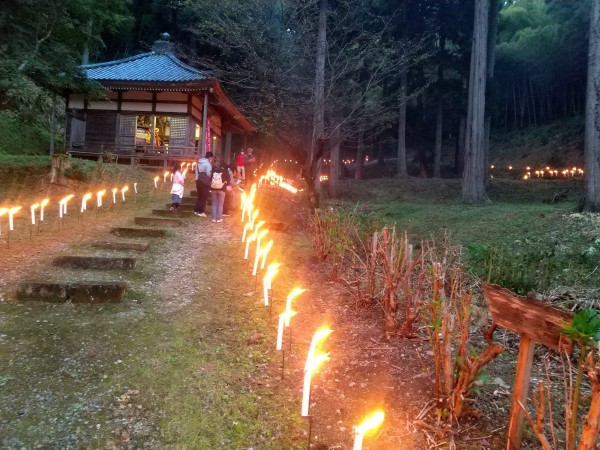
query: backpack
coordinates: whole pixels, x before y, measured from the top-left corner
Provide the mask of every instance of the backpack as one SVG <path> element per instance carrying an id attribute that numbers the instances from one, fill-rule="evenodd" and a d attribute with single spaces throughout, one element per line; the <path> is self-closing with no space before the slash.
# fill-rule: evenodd
<path id="1" fill-rule="evenodd" d="M 223 180 L 222 179 L 222 173 L 217 172 L 213 172 L 212 179 L 210 187 L 213 189 L 215 189 L 219 190 L 223 188 L 224 184 Z"/>

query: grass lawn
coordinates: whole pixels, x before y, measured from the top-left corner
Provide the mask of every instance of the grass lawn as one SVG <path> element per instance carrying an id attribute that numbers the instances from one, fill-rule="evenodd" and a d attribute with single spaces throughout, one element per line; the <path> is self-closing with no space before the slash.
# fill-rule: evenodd
<path id="1" fill-rule="evenodd" d="M 91 215 L 83 222 L 71 219 L 60 234 L 49 230 L 30 242 L 22 236 L 8 248 L 3 241 L 0 246 L 11 266 L 22 264 L 30 269 L 0 276 L 0 448 L 248 448 L 279 449 L 300 447 L 297 409 L 286 397 L 274 395 L 271 386 L 279 379 L 272 372 L 272 338 L 248 345 L 247 340 L 255 331 L 273 338 L 273 330 L 265 320 L 262 306 L 243 294 L 249 290 L 247 275 L 227 264 L 239 251 L 239 241 L 230 241 L 231 228 L 237 232 L 239 224 L 233 221 L 222 234 L 206 234 L 206 222 L 193 218 L 188 225 L 169 231 L 168 237 L 152 243 L 132 272 L 111 274 L 67 273 L 70 278 L 78 276 L 83 280 L 107 277 L 127 282 L 128 288 L 122 303 L 101 305 L 18 303 L 10 300 L 16 283 L 22 279 L 58 276 L 48 259 L 59 254 L 89 254 L 95 251 L 87 246 L 88 241 L 112 239 L 103 223 L 115 219 L 109 210 L 101 216 Z M 114 209 L 119 219 L 131 224 L 133 215 L 149 215 L 152 208 L 164 208 L 170 196 L 163 186 L 155 193 L 149 174 L 136 168 L 75 160 L 90 175 L 90 180 L 68 180 L 61 190 L 81 192 L 137 180 L 142 188 L 136 204 Z M 14 172 L 13 181 L 0 192 L 1 199 L 25 205 L 52 189 L 40 185 L 36 191 L 26 180 L 38 181 L 47 174 L 46 157 L 0 166 L 7 173 Z M 165 305 L 181 303 L 179 307 L 164 311 Z M 80 232 L 87 235 L 87 241 L 75 240 Z"/>
<path id="2" fill-rule="evenodd" d="M 484 205 L 465 205 L 460 202 L 460 180 L 410 179 L 404 180 L 375 180 L 361 181 L 347 180 L 342 183 L 342 201 L 350 206 L 360 203 L 368 210 L 389 225 L 395 224 L 401 230 L 407 230 L 415 240 L 437 238 L 448 232 L 452 241 L 463 246 L 468 269 L 478 276 L 487 277 L 491 268 L 492 280 L 523 294 L 532 290 L 543 291 L 563 286 L 575 287 L 600 287 L 600 277 L 595 275 L 600 259 L 600 219 L 593 215 L 575 213 L 577 204 L 582 194 L 582 186 L 580 181 L 539 181 L 493 180 L 488 191 L 492 202 Z M 543 203 L 561 190 L 567 190 L 567 200 L 556 203 Z"/>

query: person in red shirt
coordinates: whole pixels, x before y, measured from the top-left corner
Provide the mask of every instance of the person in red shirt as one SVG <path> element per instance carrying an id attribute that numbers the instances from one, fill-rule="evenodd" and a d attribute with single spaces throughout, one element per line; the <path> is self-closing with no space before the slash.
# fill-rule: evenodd
<path id="1" fill-rule="evenodd" d="M 243 149 L 237 156 L 236 160 L 237 172 L 238 178 L 241 180 L 245 180 L 245 168 L 244 164 L 245 160 L 245 153 Z"/>

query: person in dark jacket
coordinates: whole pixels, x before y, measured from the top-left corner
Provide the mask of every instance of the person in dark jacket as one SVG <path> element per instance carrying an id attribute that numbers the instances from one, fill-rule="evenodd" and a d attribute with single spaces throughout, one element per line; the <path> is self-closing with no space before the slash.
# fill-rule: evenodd
<path id="1" fill-rule="evenodd" d="M 213 152 L 207 152 L 205 157 L 199 158 L 196 169 L 196 179 L 197 199 L 194 210 L 194 215 L 202 217 L 206 217 L 205 210 L 206 203 L 210 190 L 212 165 L 213 159 Z"/>
<path id="2" fill-rule="evenodd" d="M 222 222 L 223 208 L 226 195 L 228 190 L 232 190 L 230 185 L 232 178 L 226 165 L 219 163 L 213 167 L 212 173 L 211 188 L 212 212 L 211 217 L 213 222 Z"/>
<path id="3" fill-rule="evenodd" d="M 234 174 L 236 170 L 236 164 L 234 163 L 227 166 L 231 180 L 231 190 L 227 190 L 224 203 L 223 210 L 223 216 L 230 216 L 231 211 L 235 209 L 235 201 L 234 203 L 236 193 L 235 190 L 238 189 L 235 184 Z"/>

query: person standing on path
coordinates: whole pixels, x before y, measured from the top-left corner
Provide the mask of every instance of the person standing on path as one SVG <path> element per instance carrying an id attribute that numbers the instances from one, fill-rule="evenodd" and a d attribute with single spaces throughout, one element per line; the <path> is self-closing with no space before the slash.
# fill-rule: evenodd
<path id="1" fill-rule="evenodd" d="M 242 151 L 237 155 L 236 161 L 237 171 L 237 175 L 240 180 L 245 180 L 245 165 L 244 167 L 245 159 L 245 155 L 244 150 L 240 150 Z"/>
<path id="2" fill-rule="evenodd" d="M 248 186 L 252 183 L 254 179 L 254 174 L 256 159 L 253 153 L 253 148 L 248 148 L 245 156 L 244 163 L 246 175 L 246 179 L 248 180 Z"/>
<path id="3" fill-rule="evenodd" d="M 212 170 L 213 152 L 207 152 L 206 155 L 198 160 L 196 171 L 196 179 L 197 199 L 194 210 L 194 215 L 201 217 L 207 217 L 205 210 L 206 204 L 210 191 Z"/>
<path id="4" fill-rule="evenodd" d="M 185 178 L 181 170 L 181 164 L 177 164 L 174 169 L 173 183 L 172 188 L 170 192 L 172 198 L 172 202 L 170 210 L 178 210 L 182 199 L 184 194 L 184 186 Z"/>
<path id="5" fill-rule="evenodd" d="M 226 195 L 228 190 L 231 190 L 231 177 L 228 168 L 222 164 L 217 164 L 213 169 L 211 181 L 211 198 L 212 202 L 211 215 L 212 222 L 222 222 L 223 208 Z"/>

